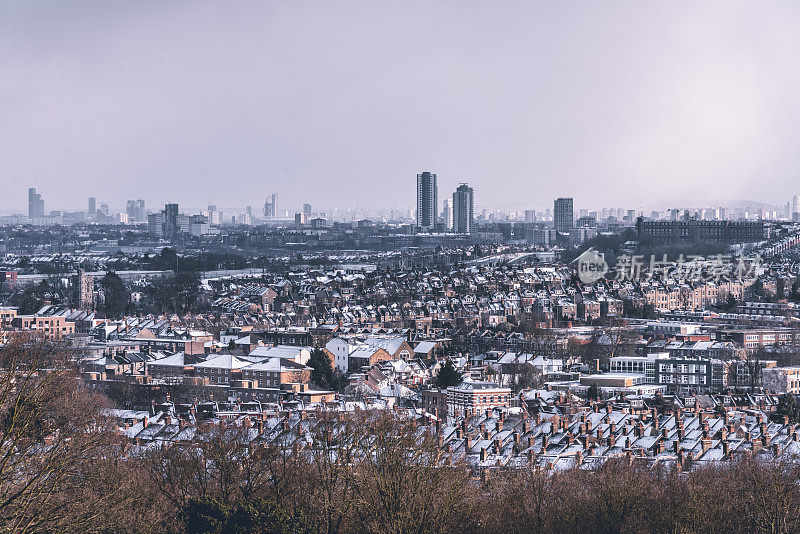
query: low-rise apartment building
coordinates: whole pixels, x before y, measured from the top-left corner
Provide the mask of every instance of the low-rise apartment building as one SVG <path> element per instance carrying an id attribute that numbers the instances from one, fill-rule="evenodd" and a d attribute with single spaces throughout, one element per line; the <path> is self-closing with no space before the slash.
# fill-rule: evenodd
<path id="1" fill-rule="evenodd" d="M 487 409 L 500 408 L 508 408 L 510 404 L 511 389 L 504 387 L 492 382 L 462 382 L 461 384 L 447 388 L 447 409 L 449 415 L 458 416 L 469 416 L 478 414 Z"/>

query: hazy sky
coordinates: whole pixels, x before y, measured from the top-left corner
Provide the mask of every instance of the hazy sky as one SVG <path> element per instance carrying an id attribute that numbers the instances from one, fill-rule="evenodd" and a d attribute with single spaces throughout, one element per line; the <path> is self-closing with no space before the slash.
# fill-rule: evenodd
<path id="1" fill-rule="evenodd" d="M 352 205 L 405 209 L 414 203 L 416 173 L 427 169 L 438 173 L 440 202 L 463 180 L 474 186 L 478 206 L 551 207 L 554 196 L 575 196 L 576 207 L 652 205 L 667 199 L 753 198 L 782 204 L 800 189 L 800 2 L 733 2 L 405 1 L 110 2 L 21 0 L 0 2 L 0 210 L 27 210 L 27 186 L 43 189 L 47 209 L 84 208 L 90 194 L 119 208 L 127 198 L 143 197 L 150 206 L 169 200 L 198 208 L 212 201 L 222 207 L 262 206 L 267 193 L 278 192 L 280 207 L 293 208 L 306 201 L 319 210 Z"/>

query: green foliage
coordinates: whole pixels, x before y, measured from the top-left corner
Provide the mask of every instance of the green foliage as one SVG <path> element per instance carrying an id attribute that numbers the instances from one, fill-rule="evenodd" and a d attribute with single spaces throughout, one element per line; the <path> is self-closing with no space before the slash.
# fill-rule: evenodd
<path id="1" fill-rule="evenodd" d="M 770 419 L 775 422 L 783 424 L 784 416 L 787 416 L 792 424 L 800 422 L 800 402 L 793 394 L 784 394 L 779 397 L 779 401 L 775 411 L 770 414 Z"/>
<path id="2" fill-rule="evenodd" d="M 197 311 L 200 294 L 200 285 L 201 281 L 198 272 L 180 272 L 151 279 L 144 292 L 153 311 L 160 313 L 170 312 L 181 313 L 193 312 Z"/>
<path id="3" fill-rule="evenodd" d="M 445 388 L 458 385 L 462 382 L 462 376 L 455 368 L 451 360 L 447 359 L 437 375 L 436 386 L 440 388 Z"/>
<path id="4" fill-rule="evenodd" d="M 261 534 L 289 534 L 307 532 L 302 524 L 292 519 L 272 502 L 262 499 L 242 501 L 232 505 L 228 505 L 218 500 L 209 498 L 190 499 L 181 515 L 187 534 L 231 534 L 238 533 Z"/>
<path id="5" fill-rule="evenodd" d="M 108 318 L 120 318 L 125 312 L 128 307 L 130 300 L 130 293 L 121 278 L 113 271 L 109 271 L 99 282 L 103 292 L 103 300 L 101 306 L 101 310 Z"/>
<path id="6" fill-rule="evenodd" d="M 790 292 L 788 299 L 795 303 L 800 303 L 800 289 L 798 286 L 798 282 L 796 279 L 792 284 Z"/>
<path id="7" fill-rule="evenodd" d="M 334 390 L 339 389 L 339 381 L 328 356 L 322 349 L 317 348 L 312 351 L 311 356 L 308 362 L 308 366 L 312 368 L 311 377 L 311 381 L 318 386 L 324 389 Z"/>
<path id="8" fill-rule="evenodd" d="M 600 396 L 600 391 L 597 385 L 595 384 L 591 384 L 588 389 L 587 392 L 587 398 L 590 400 L 599 400 Z"/>
<path id="9" fill-rule="evenodd" d="M 44 280 L 39 284 L 31 284 L 27 285 L 20 291 L 14 294 L 9 301 L 9 304 L 18 308 L 19 314 L 23 315 L 32 314 L 39 310 L 44 304 L 46 296 L 51 289 L 49 285 Z"/>
<path id="10" fill-rule="evenodd" d="M 221 269 L 241 269 L 247 267 L 247 257 L 243 255 L 212 252 L 203 252 L 185 256 L 178 256 L 174 248 L 165 247 L 159 254 L 152 257 L 147 256 L 143 257 L 143 264 L 146 268 L 154 270 L 179 272 L 192 271 L 207 271 Z"/>

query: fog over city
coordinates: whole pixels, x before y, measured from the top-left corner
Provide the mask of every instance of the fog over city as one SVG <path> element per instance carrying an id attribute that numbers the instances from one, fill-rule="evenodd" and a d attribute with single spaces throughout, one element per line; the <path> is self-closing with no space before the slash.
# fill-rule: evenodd
<path id="1" fill-rule="evenodd" d="M 800 75 L 795 56 L 800 44 L 798 3 L 490 2 L 43 2 L 25 1 L 0 5 L 0 170 L 5 191 L 0 204 L 2 213 L 25 212 L 28 186 L 43 191 L 49 209 L 84 209 L 88 195 L 121 207 L 127 198 L 143 198 L 149 207 L 175 200 L 188 207 L 261 205 L 268 194 L 278 191 L 287 210 L 309 202 L 327 211 L 354 206 L 406 210 L 414 206 L 414 175 L 426 169 L 438 173 L 441 188 L 449 191 L 465 180 L 477 190 L 479 206 L 548 207 L 556 196 L 574 196 L 578 206 L 620 205 L 648 207 L 673 200 L 748 199 L 780 206 L 798 190 L 800 128 Z"/>

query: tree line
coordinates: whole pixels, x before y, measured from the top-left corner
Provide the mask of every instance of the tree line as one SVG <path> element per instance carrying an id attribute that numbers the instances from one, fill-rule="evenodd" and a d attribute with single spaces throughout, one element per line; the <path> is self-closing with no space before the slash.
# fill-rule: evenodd
<path id="1" fill-rule="evenodd" d="M 524 466 L 475 469 L 441 449 L 436 425 L 403 418 L 389 412 L 318 412 L 301 421 L 282 419 L 273 428 L 268 421 L 249 421 L 241 425 L 209 424 L 184 428 L 183 440 L 174 444 L 137 442 L 121 435 L 118 423 L 105 415 L 109 400 L 84 388 L 64 351 L 57 346 L 19 338 L 6 345 L 0 355 L 0 529 L 10 532 L 326 533 L 495 533 L 755 532 L 784 533 L 800 531 L 800 471 L 794 462 L 765 463 L 749 458 L 683 471 L 644 467 L 623 457 L 610 459 L 593 470 L 569 469 L 555 472 Z"/>

